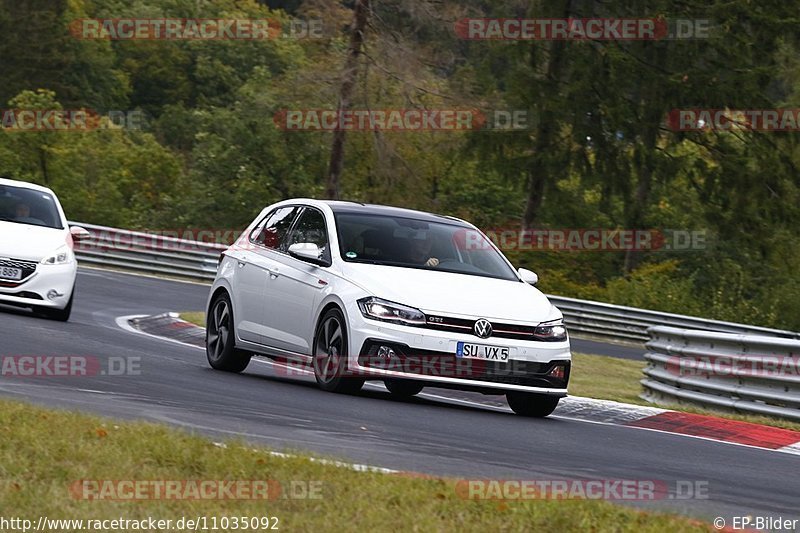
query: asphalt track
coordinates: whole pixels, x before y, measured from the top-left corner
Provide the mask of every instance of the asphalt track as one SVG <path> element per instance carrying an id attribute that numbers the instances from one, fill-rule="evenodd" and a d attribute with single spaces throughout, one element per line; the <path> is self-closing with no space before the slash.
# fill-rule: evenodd
<path id="1" fill-rule="evenodd" d="M 556 414 L 544 420 L 522 419 L 503 407 L 481 406 L 482 396 L 462 401 L 448 400 L 441 391 L 407 401 L 395 401 L 379 386 L 368 387 L 358 396 L 335 395 L 318 390 L 310 377 L 278 377 L 272 365 L 256 361 L 240 376 L 210 370 L 200 349 L 120 329 L 117 317 L 203 309 L 207 294 L 206 286 L 93 270 L 79 271 L 77 296 L 70 323 L 59 323 L 35 317 L 28 312 L 5 308 L 0 313 L 0 357 L 31 355 L 75 355 L 140 361 L 137 375 L 68 377 L 34 377 L 0 376 L 0 394 L 60 408 L 82 410 L 115 417 L 162 422 L 216 437 L 240 437 L 281 450 L 302 450 L 363 464 L 471 479 L 623 479 L 663 481 L 671 485 L 679 481 L 708 483 L 708 498 L 684 500 L 670 498 L 638 505 L 709 519 L 722 515 L 730 525 L 733 515 L 798 517 L 800 497 L 800 456 L 641 429 L 577 420 Z M 574 342 L 576 351 L 614 353 L 621 347 L 583 341 Z"/>

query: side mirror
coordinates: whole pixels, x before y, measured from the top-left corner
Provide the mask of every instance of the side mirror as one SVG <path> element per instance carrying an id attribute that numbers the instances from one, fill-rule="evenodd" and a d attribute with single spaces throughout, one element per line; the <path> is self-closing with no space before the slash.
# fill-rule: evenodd
<path id="1" fill-rule="evenodd" d="M 522 280 L 523 281 L 531 285 L 536 285 L 538 282 L 538 275 L 534 272 L 530 270 L 522 268 L 518 268 L 518 272 Z"/>
<path id="2" fill-rule="evenodd" d="M 81 227 L 77 226 L 70 226 L 70 233 L 74 241 L 79 241 L 86 240 L 92 237 L 91 233 L 85 229 Z"/>
<path id="3" fill-rule="evenodd" d="M 315 243 L 296 243 L 289 246 L 288 251 L 289 255 L 302 260 L 307 260 L 317 264 L 321 264 L 323 252 Z"/>

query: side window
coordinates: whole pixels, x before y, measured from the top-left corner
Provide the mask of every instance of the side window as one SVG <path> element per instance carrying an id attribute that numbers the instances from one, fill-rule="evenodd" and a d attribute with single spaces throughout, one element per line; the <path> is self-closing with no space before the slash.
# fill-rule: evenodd
<path id="1" fill-rule="evenodd" d="M 298 211 L 298 207 L 284 207 L 276 210 L 266 216 L 264 220 L 253 231 L 250 236 L 251 241 L 255 243 L 271 249 L 280 249 L 288 231 Z"/>
<path id="2" fill-rule="evenodd" d="M 291 234 L 287 243 L 287 247 L 296 243 L 311 243 L 315 244 L 323 251 L 322 260 L 327 263 L 331 262 L 330 248 L 328 244 L 328 238 L 324 216 L 320 211 L 312 208 L 306 208 L 301 214 Z"/>

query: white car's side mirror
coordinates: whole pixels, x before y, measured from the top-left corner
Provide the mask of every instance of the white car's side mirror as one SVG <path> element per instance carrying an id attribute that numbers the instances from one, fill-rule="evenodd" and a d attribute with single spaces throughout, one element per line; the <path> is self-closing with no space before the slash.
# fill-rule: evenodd
<path id="1" fill-rule="evenodd" d="M 518 272 L 522 280 L 523 281 L 531 285 L 536 285 L 538 282 L 538 275 L 534 272 L 530 270 L 522 268 L 518 268 Z"/>
<path id="2" fill-rule="evenodd" d="M 319 263 L 322 259 L 323 251 L 315 243 L 296 243 L 289 246 L 288 253 L 292 256 L 301 259 L 309 260 L 315 263 Z"/>
<path id="3" fill-rule="evenodd" d="M 78 226 L 70 226 L 70 233 L 72 237 L 75 241 L 80 241 L 89 239 L 92 236 L 90 232 L 83 228 Z"/>

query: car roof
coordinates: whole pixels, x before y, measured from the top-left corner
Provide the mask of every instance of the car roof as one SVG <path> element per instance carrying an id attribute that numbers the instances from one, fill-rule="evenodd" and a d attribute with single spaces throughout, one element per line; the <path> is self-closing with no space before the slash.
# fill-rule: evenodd
<path id="1" fill-rule="evenodd" d="M 319 202 L 328 205 L 335 214 L 360 214 L 404 218 L 409 218 L 422 221 L 439 223 L 446 222 L 469 226 L 469 223 L 455 217 L 430 213 L 404 208 L 383 205 L 362 203 L 353 201 L 331 200 L 323 200 Z"/>
<path id="2" fill-rule="evenodd" d="M 10 186 L 24 188 L 41 192 L 45 192 L 55 196 L 52 190 L 46 187 L 42 186 L 32 183 L 4 178 L 0 178 L 0 186 Z"/>

